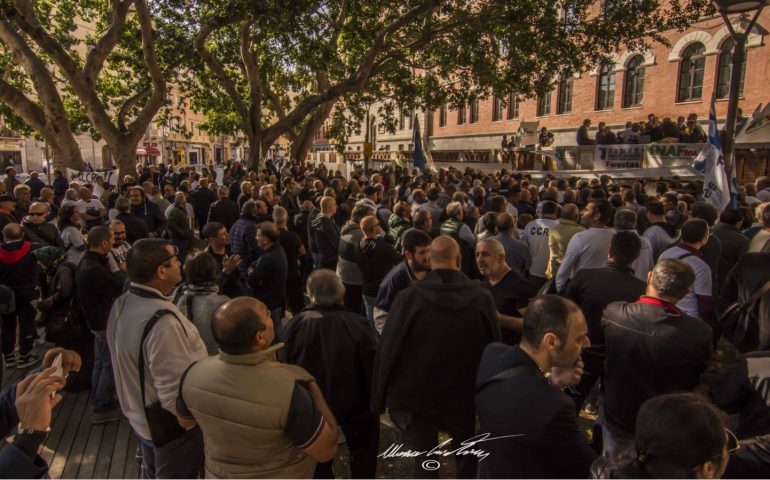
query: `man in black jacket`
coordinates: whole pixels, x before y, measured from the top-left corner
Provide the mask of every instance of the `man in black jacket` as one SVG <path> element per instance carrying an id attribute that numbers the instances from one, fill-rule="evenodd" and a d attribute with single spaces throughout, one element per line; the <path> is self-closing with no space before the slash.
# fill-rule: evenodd
<path id="1" fill-rule="evenodd" d="M 2 315 L 2 325 L 1 329 L 2 347 L 6 368 L 15 366 L 19 368 L 26 368 L 38 362 L 41 358 L 32 352 L 35 335 L 35 311 L 30 302 L 38 297 L 39 287 L 39 269 L 36 258 L 32 252 L 33 246 L 28 242 L 23 240 L 23 231 L 20 225 L 13 223 L 4 226 L 2 230 L 5 241 L 0 247 L 0 284 L 8 287 L 13 291 L 15 299 L 15 312 Z M 19 356 L 18 361 L 14 353 L 17 335 L 18 324 Z"/>
<path id="2" fill-rule="evenodd" d="M 365 306 L 367 319 L 371 326 L 374 333 L 375 331 L 373 312 L 380 284 L 392 268 L 401 261 L 401 257 L 392 245 L 382 237 L 383 230 L 376 216 L 371 214 L 361 220 L 360 227 L 364 237 L 360 241 L 355 249 L 356 262 L 363 275 L 362 298 Z"/>
<path id="3" fill-rule="evenodd" d="M 669 259 L 660 261 L 649 275 L 645 295 L 634 303 L 612 302 L 604 311 L 602 322 L 606 351 L 604 383 L 605 399 L 600 415 L 602 426 L 603 448 L 605 456 L 613 456 L 632 444 L 637 412 L 643 402 L 657 395 L 692 389 L 700 383 L 700 375 L 706 367 L 711 351 L 712 330 L 709 325 L 682 312 L 675 304 L 687 295 L 695 280 L 694 271 L 682 260 Z"/>
<path id="4" fill-rule="evenodd" d="M 276 339 L 283 340 L 282 320 L 286 304 L 286 283 L 288 265 L 286 255 L 279 243 L 279 231 L 272 222 L 263 222 L 258 225 L 256 237 L 261 253 L 258 259 L 248 268 L 248 285 L 254 297 L 264 303 L 270 311 L 274 325 Z"/>
<path id="5" fill-rule="evenodd" d="M 607 266 L 603 268 L 585 269 L 578 271 L 568 283 L 563 295 L 578 304 L 585 315 L 591 344 L 583 353 L 585 368 L 581 381 L 574 390 L 573 396 L 577 407 L 581 408 L 583 402 L 604 372 L 605 349 L 601 321 L 602 315 L 606 306 L 615 301 L 633 302 L 639 299 L 645 292 L 646 283 L 636 277 L 632 266 L 640 253 L 642 244 L 639 236 L 633 231 L 622 231 L 615 234 L 611 240 Z"/>
<path id="6" fill-rule="evenodd" d="M 107 321 L 113 301 L 122 294 L 122 288 L 109 266 L 108 256 L 114 243 L 113 233 L 108 227 L 99 226 L 89 229 L 88 238 L 89 249 L 84 255 L 76 274 L 76 283 L 79 303 L 89 328 L 95 335 L 91 401 L 92 409 L 92 424 L 99 424 L 119 420 L 121 416 L 114 402 L 115 388 L 111 360 L 106 338 Z"/>
<path id="7" fill-rule="evenodd" d="M 459 245 L 450 237 L 440 236 L 431 243 L 431 264 L 433 269 L 422 281 L 414 283 L 396 297 L 380 340 L 375 361 L 372 396 L 372 412 L 379 414 L 387 407 L 391 418 L 413 451 L 429 451 L 438 445 L 438 431 L 446 431 L 453 439 L 454 449 L 460 448 L 460 443 L 473 436 L 475 424 L 474 389 L 475 376 L 484 347 L 500 337 L 493 297 L 476 280 L 470 280 L 460 271 L 461 259 Z M 473 478 L 476 472 L 476 458 L 468 455 L 455 455 L 458 478 Z M 415 456 L 415 476 L 436 475 L 437 471 L 424 470 L 425 455 Z"/>
<path id="8" fill-rule="evenodd" d="M 332 271 L 322 269 L 312 273 L 307 282 L 307 290 L 311 303 L 292 318 L 285 329 L 286 357 L 287 362 L 303 367 L 315 378 L 344 434 L 350 454 L 351 478 L 375 478 L 379 438 L 379 417 L 369 411 L 371 389 L 372 369 L 376 350 L 376 341 L 372 330 L 367 328 L 363 318 L 357 313 L 351 312 L 342 305 L 344 287 L 338 276 Z M 331 461 L 317 465 L 315 478 L 334 478 Z"/>
<path id="9" fill-rule="evenodd" d="M 219 187 L 219 200 L 211 204 L 208 214 L 207 222 L 218 222 L 224 225 L 227 230 L 238 220 L 240 213 L 240 209 L 237 202 L 227 197 L 228 190 L 227 187 Z M 201 229 L 201 237 L 203 232 L 203 226 Z"/>
<path id="10" fill-rule="evenodd" d="M 22 220 L 22 225 L 26 239 L 31 242 L 39 244 L 41 246 L 52 246 L 62 248 L 63 244 L 60 233 L 54 224 L 46 222 L 46 218 L 49 210 L 47 204 L 42 202 L 35 202 L 30 205 L 28 215 Z"/>
<path id="11" fill-rule="evenodd" d="M 216 200 L 216 196 L 214 192 L 208 188 L 208 179 L 202 176 L 200 179 L 199 185 L 190 196 L 190 202 L 193 207 L 195 219 L 200 231 L 206 223 L 211 206 Z"/>
<path id="12" fill-rule="evenodd" d="M 530 302 L 524 318 L 521 344 L 511 347 L 496 342 L 484 350 L 476 382 L 476 405 L 482 433 L 490 438 L 477 446 L 490 454 L 479 466 L 478 478 L 587 478 L 591 463 L 597 456 L 579 429 L 572 400 L 560 390 L 578 382 L 582 371 L 581 353 L 590 343 L 585 318 L 577 305 L 571 301 L 554 295 L 543 295 Z"/>
<path id="13" fill-rule="evenodd" d="M 717 270 L 717 275 L 718 285 L 723 285 L 732 267 L 738 262 L 740 257 L 748 251 L 750 240 L 741 232 L 743 221 L 743 216 L 739 210 L 731 208 L 727 208 L 720 214 L 719 221 L 713 229 L 713 235 L 720 240 L 722 248 Z"/>
<path id="14" fill-rule="evenodd" d="M 340 237 L 340 229 L 332 218 L 337 209 L 336 201 L 333 197 L 327 196 L 323 196 L 319 203 L 321 213 L 311 220 L 310 229 L 310 234 L 313 238 L 317 257 L 315 263 L 317 268 L 325 268 L 336 271 L 338 260 Z"/>
<path id="15" fill-rule="evenodd" d="M 149 232 L 146 223 L 140 219 L 130 214 L 131 207 L 129 198 L 123 197 L 118 197 L 115 202 L 115 208 L 118 212 L 118 214 L 115 218 L 123 223 L 126 229 L 126 239 L 128 243 L 132 245 L 137 241 L 144 238 L 148 238 Z"/>

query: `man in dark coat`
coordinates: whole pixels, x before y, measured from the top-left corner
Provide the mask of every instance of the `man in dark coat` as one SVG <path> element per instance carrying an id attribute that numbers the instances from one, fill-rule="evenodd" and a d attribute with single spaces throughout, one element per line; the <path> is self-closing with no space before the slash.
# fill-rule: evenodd
<path id="1" fill-rule="evenodd" d="M 338 263 L 340 236 L 340 229 L 332 218 L 337 209 L 337 204 L 333 197 L 326 196 L 321 198 L 319 205 L 321 209 L 321 213 L 311 220 L 310 230 L 316 249 L 311 249 L 317 256 L 315 263 L 317 268 L 326 268 L 335 271 Z"/>
<path id="2" fill-rule="evenodd" d="M 632 266 L 640 253 L 642 244 L 639 236 L 634 231 L 622 231 L 615 234 L 611 239 L 608 265 L 603 268 L 584 269 L 577 272 L 567 284 L 563 295 L 571 299 L 580 306 L 585 315 L 591 344 L 583 353 L 583 360 L 585 364 L 584 374 L 572 394 L 579 409 L 584 400 L 604 372 L 605 349 L 601 323 L 602 314 L 607 305 L 616 301 L 632 302 L 638 300 L 645 292 L 645 282 L 635 276 L 635 272 Z"/>
<path id="3" fill-rule="evenodd" d="M 338 276 L 330 270 L 321 269 L 312 273 L 307 282 L 307 289 L 311 303 L 292 318 L 285 328 L 286 358 L 287 362 L 303 367 L 315 378 L 344 434 L 350 454 L 351 478 L 374 478 L 376 473 L 379 436 L 379 418 L 369 410 L 372 370 L 376 349 L 376 341 L 372 330 L 368 328 L 362 316 L 346 309 L 343 305 L 344 286 Z M 316 478 L 333 478 L 332 461 L 319 464 L 316 469 Z"/>
<path id="4" fill-rule="evenodd" d="M 569 300 L 553 295 L 543 295 L 530 302 L 524 317 L 521 344 L 512 347 L 499 343 L 490 344 L 485 350 L 479 367 L 476 385 L 476 403 L 480 424 L 480 431 L 490 436 L 489 441 L 477 446 L 490 454 L 479 466 L 478 478 L 587 478 L 590 464 L 597 456 L 578 427 L 573 401 L 561 389 L 578 383 L 582 370 L 581 351 L 590 344 L 585 318 L 577 305 Z"/>
<path id="5" fill-rule="evenodd" d="M 743 235 L 741 232 L 743 221 L 743 216 L 739 210 L 731 208 L 727 208 L 720 214 L 719 221 L 713 229 L 713 236 L 720 240 L 722 248 L 717 270 L 718 285 L 723 285 L 731 269 L 738 261 L 741 256 L 748 251 L 750 241 L 747 236 Z"/>
<path id="6" fill-rule="evenodd" d="M 767 282 L 770 281 L 770 254 L 757 252 L 749 252 L 742 255 L 730 271 L 722 286 L 718 300 L 717 311 L 722 312 L 732 304 L 736 302 L 744 303 Z M 736 329 L 724 332 L 727 339 L 737 343 L 738 348 L 742 353 L 757 350 L 765 350 L 770 348 L 770 294 L 765 294 L 751 306 L 744 311 L 743 316 L 745 321 L 738 322 Z"/>
<path id="7" fill-rule="evenodd" d="M 238 203 L 227 196 L 227 187 L 220 187 L 219 189 L 220 199 L 212 204 L 208 213 L 208 217 L 207 222 L 218 222 L 224 225 L 228 231 L 238 218 L 240 214 Z"/>
<path id="8" fill-rule="evenodd" d="M 146 224 L 150 237 L 154 238 L 158 238 L 162 236 L 166 226 L 165 212 L 161 212 L 158 205 L 148 200 L 145 195 L 141 187 L 131 187 L 129 191 L 129 198 L 131 205 L 131 215 L 141 220 Z"/>
<path id="9" fill-rule="evenodd" d="M 76 274 L 77 299 L 89 328 L 94 334 L 94 363 L 91 400 L 92 410 L 92 424 L 99 424 L 119 420 L 121 415 L 114 400 L 115 388 L 111 359 L 106 337 L 107 320 L 113 303 L 122 292 L 122 286 L 118 279 L 112 272 L 109 266 L 108 256 L 114 243 L 114 235 L 108 227 L 98 226 L 90 229 L 88 235 L 89 250 L 84 254 Z"/>
<path id="10" fill-rule="evenodd" d="M 116 198 L 115 207 L 118 213 L 115 219 L 120 220 L 124 225 L 126 229 L 126 239 L 128 243 L 132 245 L 138 240 L 149 237 L 149 231 L 146 223 L 130 213 L 131 207 L 129 199 L 124 197 Z"/>
<path id="11" fill-rule="evenodd" d="M 198 225 L 200 231 L 207 221 L 209 211 L 212 205 L 216 200 L 216 196 L 214 192 L 208 188 L 208 178 L 202 177 L 198 186 L 190 196 L 190 203 L 192 204 L 197 225 Z"/>
<path id="12" fill-rule="evenodd" d="M 460 272 L 461 259 L 459 244 L 450 237 L 440 236 L 431 243 L 431 272 L 420 282 L 414 283 L 396 297 L 381 337 L 375 361 L 372 397 L 372 411 L 379 414 L 387 407 L 391 418 L 404 436 L 411 450 L 428 451 L 437 446 L 439 430 L 446 431 L 453 440 L 454 448 L 459 448 L 461 442 L 473 436 L 475 425 L 474 383 L 481 355 L 485 346 L 501 337 L 493 297 L 476 281 L 470 280 Z M 473 478 L 476 472 L 476 458 L 466 455 L 456 456 L 458 478 Z M 415 476 L 437 474 L 423 468 L 424 457 L 418 455 L 415 459 Z"/>

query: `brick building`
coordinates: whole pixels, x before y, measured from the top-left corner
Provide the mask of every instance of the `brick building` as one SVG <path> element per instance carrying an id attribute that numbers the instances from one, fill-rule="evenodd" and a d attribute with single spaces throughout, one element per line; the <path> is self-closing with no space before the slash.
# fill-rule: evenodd
<path id="1" fill-rule="evenodd" d="M 705 17 L 683 32 L 669 31 L 664 33 L 671 46 L 655 43 L 647 52 L 619 52 L 613 56 L 613 63 L 556 80 L 550 93 L 536 98 L 519 99 L 509 94 L 469 102 L 464 109 L 440 108 L 429 116 L 430 127 L 427 133 L 434 159 L 441 161 L 492 161 L 498 157 L 502 136 L 517 131 L 522 121 L 534 121 L 554 132 L 556 146 L 576 145 L 575 133 L 584 118 L 591 118 L 594 129 L 599 122 L 605 122 L 615 131 L 625 128 L 626 121 L 646 120 L 649 114 L 675 119 L 693 112 L 697 113 L 701 123 L 707 120 L 712 92 L 717 89 L 717 114 L 721 121 L 726 116 L 729 85 L 732 42 L 721 16 Z M 770 78 L 766 72 L 770 60 L 770 48 L 765 44 L 770 24 L 770 9 L 765 9 L 749 37 L 740 105 L 746 115 L 751 114 L 758 104 L 770 102 Z M 747 22 L 735 15 L 732 19 L 736 31 L 742 31 Z M 755 151 L 749 155 L 767 156 L 767 151 Z"/>

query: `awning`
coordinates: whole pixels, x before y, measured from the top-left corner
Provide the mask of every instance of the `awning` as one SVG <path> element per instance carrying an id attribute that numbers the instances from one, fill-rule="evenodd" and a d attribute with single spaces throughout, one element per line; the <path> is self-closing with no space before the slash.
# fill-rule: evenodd
<path id="1" fill-rule="evenodd" d="M 149 146 L 144 149 L 146 151 L 146 155 L 151 156 L 160 156 L 161 154 L 160 150 L 156 147 Z"/>
<path id="2" fill-rule="evenodd" d="M 752 115 L 748 117 L 743 127 L 738 131 L 735 140 L 736 147 L 751 148 L 765 148 L 770 145 L 770 102 L 763 107 L 759 105 Z"/>
<path id="3" fill-rule="evenodd" d="M 139 147 L 136 150 L 136 155 L 147 155 L 147 151 L 143 148 Z"/>

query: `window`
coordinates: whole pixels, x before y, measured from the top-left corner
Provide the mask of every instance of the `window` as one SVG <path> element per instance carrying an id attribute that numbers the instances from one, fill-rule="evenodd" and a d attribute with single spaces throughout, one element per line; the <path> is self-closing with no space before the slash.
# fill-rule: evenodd
<path id="1" fill-rule="evenodd" d="M 503 118 L 504 103 L 502 99 L 498 94 L 493 94 L 493 102 L 492 121 L 501 121 Z"/>
<path id="2" fill-rule="evenodd" d="M 704 55 L 705 47 L 702 43 L 693 43 L 684 50 L 680 64 L 679 83 L 677 98 L 678 102 L 701 100 L 702 96 L 702 88 L 704 75 L 705 59 Z"/>
<path id="3" fill-rule="evenodd" d="M 599 77 L 597 80 L 597 93 L 596 110 L 608 110 L 612 109 L 614 105 L 615 85 L 616 78 L 613 64 L 605 64 L 601 66 Z"/>
<path id="4" fill-rule="evenodd" d="M 471 101 L 470 110 L 470 123 L 478 123 L 479 121 L 479 101 L 476 97 Z"/>
<path id="5" fill-rule="evenodd" d="M 406 112 L 406 129 L 411 130 L 413 125 L 412 123 L 413 121 L 414 112 L 410 110 Z"/>
<path id="6" fill-rule="evenodd" d="M 400 130 L 404 130 L 405 128 L 405 112 L 403 108 L 399 108 L 399 118 L 398 129 Z"/>
<path id="7" fill-rule="evenodd" d="M 439 113 L 439 127 L 445 127 L 447 123 L 447 108 L 445 104 L 440 106 Z"/>
<path id="8" fill-rule="evenodd" d="M 557 114 L 561 114 L 570 113 L 572 109 L 573 83 L 573 79 L 570 77 L 565 77 L 560 80 L 558 88 L 558 93 Z"/>
<path id="9" fill-rule="evenodd" d="M 645 69 L 642 65 L 644 62 L 644 57 L 641 55 L 635 55 L 627 65 L 625 74 L 622 106 L 625 108 L 642 105 L 643 96 Z"/>
<path id="10" fill-rule="evenodd" d="M 509 94 L 507 102 L 507 119 L 510 120 L 517 119 L 519 116 L 519 100 L 517 96 L 513 94 Z"/>
<path id="11" fill-rule="evenodd" d="M 466 112 L 467 112 L 465 103 L 464 102 L 457 106 L 457 125 L 461 125 L 466 123 Z"/>
<path id="12" fill-rule="evenodd" d="M 550 91 L 538 97 L 537 112 L 537 116 L 545 116 L 550 114 L 551 106 L 551 93 Z"/>
<path id="13" fill-rule="evenodd" d="M 716 98 L 728 98 L 732 71 L 732 65 L 734 45 L 734 41 L 728 38 L 721 46 L 718 60 L 717 85 Z M 746 57 L 744 53 L 744 59 L 741 65 L 741 72 L 739 90 L 739 95 L 743 94 L 744 83 L 746 64 Z"/>

